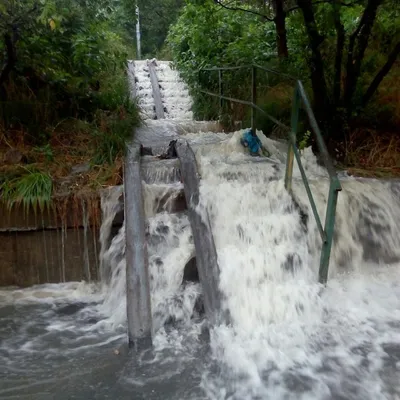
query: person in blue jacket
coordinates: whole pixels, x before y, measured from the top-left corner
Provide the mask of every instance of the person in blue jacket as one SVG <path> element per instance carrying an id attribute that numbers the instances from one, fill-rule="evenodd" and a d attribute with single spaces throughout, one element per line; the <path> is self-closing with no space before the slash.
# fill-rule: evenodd
<path id="1" fill-rule="evenodd" d="M 247 129 L 249 130 L 245 131 L 240 141 L 243 146 L 248 148 L 251 156 L 257 156 L 260 154 L 259 151 L 262 150 L 262 144 L 256 133 L 251 130 L 253 129 Z"/>

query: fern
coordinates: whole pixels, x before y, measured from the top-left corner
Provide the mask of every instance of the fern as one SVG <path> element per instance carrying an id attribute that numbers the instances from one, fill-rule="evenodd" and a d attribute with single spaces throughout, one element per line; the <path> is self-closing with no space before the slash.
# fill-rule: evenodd
<path id="1" fill-rule="evenodd" d="M 308 129 L 304 134 L 302 139 L 299 143 L 299 150 L 302 151 L 307 147 L 311 136 L 311 133 Z"/>

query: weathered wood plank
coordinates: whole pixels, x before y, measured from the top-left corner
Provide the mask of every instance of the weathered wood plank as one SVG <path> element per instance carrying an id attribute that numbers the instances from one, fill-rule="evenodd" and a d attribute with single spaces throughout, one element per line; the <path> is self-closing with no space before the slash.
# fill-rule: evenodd
<path id="1" fill-rule="evenodd" d="M 165 117 L 164 113 L 164 109 L 161 98 L 161 94 L 158 80 L 157 76 L 153 62 L 149 61 L 147 63 L 149 70 L 150 78 L 152 86 L 152 90 L 155 107 L 156 117 L 158 119 L 164 119 Z"/>
<path id="2" fill-rule="evenodd" d="M 181 166 L 181 174 L 183 181 L 185 194 L 196 252 L 196 258 L 200 281 L 203 287 L 205 311 L 211 323 L 216 323 L 220 315 L 220 309 L 221 297 L 219 289 L 219 269 L 216 250 L 208 214 L 200 215 L 196 209 L 199 203 L 199 175 L 194 152 L 186 141 L 180 141 L 175 145 Z"/>
<path id="3" fill-rule="evenodd" d="M 126 280 L 127 302 L 128 336 L 130 346 L 138 347 L 151 346 L 152 323 L 151 308 L 149 275 L 148 268 L 148 257 L 145 233 L 145 219 L 142 188 L 142 182 L 140 168 L 140 147 L 136 146 L 128 149 L 125 164 L 124 194 L 125 208 L 126 255 Z"/>

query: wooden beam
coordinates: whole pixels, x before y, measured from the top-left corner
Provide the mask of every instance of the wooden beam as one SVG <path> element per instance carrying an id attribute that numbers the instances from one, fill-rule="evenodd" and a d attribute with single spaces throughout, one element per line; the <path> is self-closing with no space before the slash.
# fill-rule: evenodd
<path id="1" fill-rule="evenodd" d="M 186 141 L 180 141 L 176 143 L 176 148 L 181 167 L 181 174 L 184 186 L 184 191 L 189 212 L 189 216 L 196 252 L 196 258 L 200 281 L 203 287 L 205 311 L 212 324 L 219 322 L 220 314 L 221 297 L 219 289 L 219 269 L 216 250 L 208 214 L 206 210 L 201 216 L 198 212 L 197 207 L 199 204 L 199 176 L 195 156 L 192 149 Z"/>
<path id="2" fill-rule="evenodd" d="M 159 84 L 156 72 L 154 63 L 152 61 L 148 61 L 147 63 L 149 70 L 150 78 L 153 92 L 154 106 L 155 104 L 156 119 L 165 119 L 163 104 L 162 105 L 161 94 Z"/>
<path id="3" fill-rule="evenodd" d="M 152 333 L 152 321 L 147 247 L 145 233 L 145 219 L 142 188 L 142 182 L 140 168 L 140 147 L 136 146 L 128 149 L 125 162 L 124 185 L 125 217 L 126 247 L 126 284 L 128 331 L 129 347 L 141 348 L 150 347 L 152 343 L 151 337 Z"/>

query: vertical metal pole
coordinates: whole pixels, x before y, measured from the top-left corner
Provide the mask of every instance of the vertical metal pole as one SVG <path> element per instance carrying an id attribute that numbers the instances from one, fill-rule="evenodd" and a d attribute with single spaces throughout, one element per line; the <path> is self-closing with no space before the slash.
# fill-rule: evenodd
<path id="1" fill-rule="evenodd" d="M 322 245 L 320 264 L 319 273 L 319 282 L 323 284 L 327 282 L 329 268 L 329 264 L 333 239 L 335 222 L 336 210 L 338 195 L 338 191 L 337 186 L 331 178 L 327 208 L 326 212 L 325 227 L 324 229 L 326 238 Z"/>
<path id="2" fill-rule="evenodd" d="M 223 77 L 222 70 L 219 70 L 219 97 L 220 95 L 219 100 L 220 113 L 221 117 L 223 113 L 223 100 L 221 96 L 223 96 Z"/>
<path id="3" fill-rule="evenodd" d="M 257 76 L 256 78 L 257 71 L 255 66 L 253 66 L 252 69 L 252 100 L 253 105 L 257 105 Z M 257 133 L 256 132 L 256 110 L 252 105 L 251 110 L 251 125 L 253 134 Z"/>
<path id="4" fill-rule="evenodd" d="M 136 15 L 137 19 L 136 26 L 136 32 L 137 50 L 137 59 L 140 60 L 141 58 L 141 42 L 140 25 L 140 21 L 139 8 L 140 7 L 136 6 Z"/>
<path id="5" fill-rule="evenodd" d="M 138 146 L 133 149 L 128 149 L 125 162 L 124 181 L 124 203 L 125 217 L 126 249 L 125 253 L 126 259 L 126 286 L 128 330 L 129 346 L 137 349 L 151 347 L 152 320 L 150 294 L 150 284 L 148 266 L 148 259 L 145 232 L 145 220 L 140 167 L 140 148 Z"/>
<path id="6" fill-rule="evenodd" d="M 288 147 L 287 162 L 285 178 L 285 187 L 290 193 L 292 190 L 292 179 L 293 171 L 294 155 L 293 146 L 296 146 L 296 136 L 297 132 L 299 115 L 300 97 L 298 92 L 297 83 L 296 85 L 294 95 L 292 103 L 291 124 L 291 131 L 289 134 Z"/>

